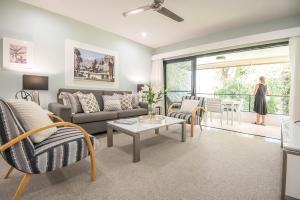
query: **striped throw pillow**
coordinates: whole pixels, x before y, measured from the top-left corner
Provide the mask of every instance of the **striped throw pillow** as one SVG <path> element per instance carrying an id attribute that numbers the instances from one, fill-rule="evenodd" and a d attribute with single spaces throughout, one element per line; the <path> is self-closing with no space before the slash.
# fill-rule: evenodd
<path id="1" fill-rule="evenodd" d="M 111 96 L 107 95 L 103 95 L 102 97 L 103 99 L 104 107 L 104 111 L 117 111 L 122 110 L 121 105 L 121 101 L 120 96 L 115 96 L 117 95 Z"/>

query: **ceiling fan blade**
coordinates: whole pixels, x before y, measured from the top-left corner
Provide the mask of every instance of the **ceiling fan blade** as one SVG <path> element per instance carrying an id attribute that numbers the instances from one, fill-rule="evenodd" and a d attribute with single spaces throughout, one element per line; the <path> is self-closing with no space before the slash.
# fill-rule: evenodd
<path id="1" fill-rule="evenodd" d="M 161 8 L 156 11 L 159 12 L 159 13 L 168 17 L 178 22 L 181 22 L 185 20 L 171 11 L 164 7 Z"/>
<path id="2" fill-rule="evenodd" d="M 163 4 L 165 0 L 154 0 L 154 3 Z"/>
<path id="3" fill-rule="evenodd" d="M 128 11 L 123 13 L 123 16 L 127 16 L 140 13 L 148 10 L 152 9 L 151 5 L 146 5 L 148 6 L 144 6 L 131 10 Z"/>

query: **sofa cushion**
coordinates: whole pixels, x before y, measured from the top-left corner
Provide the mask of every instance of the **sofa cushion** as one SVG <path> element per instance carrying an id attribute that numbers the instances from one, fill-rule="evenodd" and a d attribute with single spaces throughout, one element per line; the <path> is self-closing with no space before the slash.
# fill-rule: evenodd
<path id="1" fill-rule="evenodd" d="M 72 118 L 72 122 L 75 123 L 79 124 L 84 123 L 94 122 L 108 120 L 117 119 L 118 115 L 117 112 L 112 112 L 100 111 L 102 112 L 91 113 L 85 114 L 87 113 L 80 113 L 74 114 Z"/>
<path id="2" fill-rule="evenodd" d="M 98 102 L 100 109 L 101 110 L 103 110 L 103 104 L 102 99 L 103 91 L 99 90 L 93 90 L 77 89 L 59 89 L 58 94 L 62 93 L 60 92 L 65 92 L 74 93 L 79 91 L 84 94 L 86 94 L 93 93 Z M 62 100 L 58 98 L 58 102 L 62 104 L 63 104 Z"/>
<path id="3" fill-rule="evenodd" d="M 32 160 L 32 171 L 37 174 L 44 173 L 49 171 L 53 171 L 59 168 L 65 167 L 83 159 L 89 155 L 88 145 L 87 144 L 83 134 L 79 129 L 71 127 L 59 127 L 56 133 L 52 135 L 48 138 L 42 142 L 35 145 L 35 156 Z M 91 142 L 95 150 L 99 142 L 95 137 L 89 135 Z"/>
<path id="4" fill-rule="evenodd" d="M 79 98 L 78 94 L 82 93 L 78 91 L 78 92 L 71 94 L 73 93 L 66 92 L 62 92 L 60 93 L 58 98 L 63 100 L 63 105 L 70 106 L 72 114 L 78 113 L 82 113 L 83 111 L 83 109 L 79 100 Z"/>
<path id="5" fill-rule="evenodd" d="M 139 106 L 140 95 L 138 94 L 132 94 L 132 107 L 134 108 L 138 108 Z"/>
<path id="6" fill-rule="evenodd" d="M 102 98 L 103 98 L 104 106 L 104 111 L 115 111 L 122 110 L 121 107 L 121 100 L 119 96 L 115 96 L 103 95 Z"/>
<path id="7" fill-rule="evenodd" d="M 198 100 L 183 100 L 181 105 L 180 112 L 185 113 L 192 113 L 193 110 L 199 105 L 200 101 Z"/>
<path id="8" fill-rule="evenodd" d="M 129 95 L 127 94 L 125 94 L 121 96 L 121 106 L 122 110 L 131 110 L 133 109 L 132 104 L 132 97 L 129 93 Z"/>
<path id="9" fill-rule="evenodd" d="M 118 112 L 118 117 L 121 118 L 134 117 L 136 116 L 147 115 L 148 111 L 147 113 L 147 109 L 141 108 L 136 108 L 138 109 L 126 110 L 118 111 L 117 114 Z"/>
<path id="10" fill-rule="evenodd" d="M 95 96 L 98 102 L 101 111 L 102 110 L 104 109 L 103 98 L 102 100 L 102 95 L 113 95 L 115 93 L 121 94 L 128 93 L 126 94 L 130 94 L 133 92 L 127 91 L 113 91 L 101 90 L 97 90 L 79 89 L 72 89 L 60 88 L 58 92 L 59 95 L 61 92 L 65 92 L 74 93 L 79 91 L 84 94 L 86 94 L 93 93 Z M 63 104 L 62 99 L 59 99 L 58 97 L 58 102 L 62 104 Z"/>
<path id="11" fill-rule="evenodd" d="M 86 94 L 78 93 L 79 100 L 82 106 L 84 113 L 91 113 L 100 112 L 100 108 L 99 107 L 98 102 L 95 97 L 93 93 Z"/>
<path id="12" fill-rule="evenodd" d="M 53 123 L 46 112 L 37 104 L 35 102 L 22 100 L 20 99 L 10 99 L 12 100 L 8 100 L 8 104 L 13 108 L 14 112 L 24 128 L 27 131 L 45 126 Z M 49 137 L 57 131 L 57 127 L 53 127 L 39 132 L 28 137 L 35 143 L 37 143 L 41 142 Z"/>

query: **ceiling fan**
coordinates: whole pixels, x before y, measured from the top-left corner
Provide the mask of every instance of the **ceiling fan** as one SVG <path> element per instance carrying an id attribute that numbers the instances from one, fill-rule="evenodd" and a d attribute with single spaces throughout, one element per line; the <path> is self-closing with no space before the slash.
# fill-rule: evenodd
<path id="1" fill-rule="evenodd" d="M 152 10 L 156 11 L 161 14 L 166 16 L 178 22 L 181 22 L 185 20 L 168 9 L 163 6 L 165 0 L 154 0 L 154 2 L 152 4 L 144 6 L 131 10 L 128 11 L 123 13 L 123 16 L 127 16 L 131 15 L 136 14 L 147 11 L 148 10 Z"/>

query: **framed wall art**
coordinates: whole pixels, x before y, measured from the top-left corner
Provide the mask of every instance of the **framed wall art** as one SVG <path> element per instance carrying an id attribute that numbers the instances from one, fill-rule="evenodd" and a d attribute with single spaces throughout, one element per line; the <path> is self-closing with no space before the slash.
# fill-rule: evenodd
<path id="1" fill-rule="evenodd" d="M 10 38 L 3 38 L 3 68 L 6 69 L 12 70 L 16 70 L 20 68 L 32 68 L 33 62 L 33 45 L 32 43 L 28 41 L 24 41 Z"/>
<path id="2" fill-rule="evenodd" d="M 98 87 L 118 87 L 118 54 L 113 51 L 95 46 L 82 43 L 71 40 L 66 40 L 66 53 L 65 51 L 66 59 L 66 68 L 65 75 L 66 85 L 73 86 L 90 86 L 92 85 Z"/>

